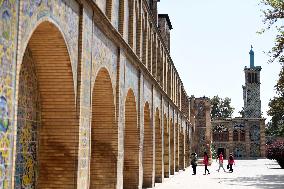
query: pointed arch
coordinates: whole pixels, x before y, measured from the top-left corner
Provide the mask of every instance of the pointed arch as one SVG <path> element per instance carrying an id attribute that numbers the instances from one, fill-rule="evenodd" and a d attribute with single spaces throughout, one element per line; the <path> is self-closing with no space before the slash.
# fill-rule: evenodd
<path id="1" fill-rule="evenodd" d="M 17 88 L 18 92 L 17 129 L 17 135 L 15 169 L 15 186 L 22 188 L 30 187 L 47 188 L 76 188 L 77 172 L 78 138 L 79 124 L 76 115 L 76 104 L 74 84 L 70 59 L 66 43 L 60 30 L 53 23 L 46 21 L 42 21 L 36 28 L 30 38 L 25 50 L 17 77 L 18 81 Z"/>
<path id="2" fill-rule="evenodd" d="M 162 182 L 162 163 L 163 165 L 162 158 L 162 127 L 160 119 L 160 113 L 158 108 L 156 109 L 155 118 L 155 182 L 159 183 Z"/>
<path id="3" fill-rule="evenodd" d="M 101 68 L 98 73 L 96 77 L 92 94 L 92 115 L 91 138 L 91 151 L 90 174 L 90 189 L 101 188 L 112 189 L 116 188 L 117 170 L 118 139 L 118 129 L 115 123 L 115 109 L 113 92 L 111 79 L 107 69 Z"/>
<path id="4" fill-rule="evenodd" d="M 146 102 L 144 106 L 144 132 L 143 159 L 143 188 L 150 187 L 152 187 L 152 182 L 153 164 L 153 129 L 151 125 L 151 118 L 150 111 L 150 107 L 148 102 Z"/>
<path id="5" fill-rule="evenodd" d="M 182 129 L 181 125 L 179 125 L 179 131 L 180 129 L 179 136 L 179 168 L 180 170 L 184 170 L 184 140 L 183 127 Z"/>
<path id="6" fill-rule="evenodd" d="M 125 118 L 124 139 L 124 160 L 123 181 L 123 188 L 125 189 L 129 189 L 138 188 L 139 180 L 139 143 L 140 139 L 139 134 L 140 133 L 137 120 L 137 115 L 136 102 L 134 94 L 132 90 L 133 89 L 129 89 L 126 99 L 125 104 Z"/>
<path id="7" fill-rule="evenodd" d="M 163 140 L 164 144 L 164 149 L 163 147 L 164 151 L 164 177 L 169 178 L 169 160 L 170 162 L 169 155 L 169 137 L 168 120 L 166 114 L 164 114 L 164 142 Z"/>
<path id="8" fill-rule="evenodd" d="M 172 118 L 171 117 L 169 125 L 170 135 L 170 174 L 173 175 L 174 175 L 175 168 L 174 167 L 174 160 L 175 162 L 174 156 L 175 158 L 174 153 L 175 153 L 174 150 L 174 144 L 175 146 L 174 139 L 174 127 Z"/>
<path id="9" fill-rule="evenodd" d="M 175 171 L 178 172 L 179 170 L 179 141 L 180 143 L 179 138 L 179 127 L 178 123 L 175 123 Z"/>

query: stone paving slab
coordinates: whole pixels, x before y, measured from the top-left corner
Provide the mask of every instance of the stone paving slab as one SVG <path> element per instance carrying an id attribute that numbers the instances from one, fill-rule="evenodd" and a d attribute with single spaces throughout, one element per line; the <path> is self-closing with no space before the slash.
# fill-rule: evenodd
<path id="1" fill-rule="evenodd" d="M 185 172 L 181 171 L 170 178 L 166 179 L 164 183 L 160 184 L 157 184 L 155 188 L 160 189 L 216 189 L 270 189 L 284 189 L 284 169 L 280 169 L 280 167 L 276 161 L 269 160 L 265 159 L 260 159 L 256 160 L 236 160 L 236 164 L 234 167 L 234 173 L 223 172 L 223 170 L 217 173 L 218 166 L 217 162 L 213 161 L 212 166 L 209 167 L 211 175 L 203 175 L 204 171 L 204 166 L 197 166 L 197 175 L 192 175 L 192 171 L 191 167 L 186 169 Z"/>

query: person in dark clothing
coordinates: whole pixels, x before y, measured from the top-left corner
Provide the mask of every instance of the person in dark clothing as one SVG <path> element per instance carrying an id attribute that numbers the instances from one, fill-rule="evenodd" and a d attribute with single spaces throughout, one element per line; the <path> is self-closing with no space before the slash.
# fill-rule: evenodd
<path id="1" fill-rule="evenodd" d="M 232 172 L 233 172 L 233 167 L 232 169 L 233 163 L 235 165 L 234 157 L 233 156 L 231 152 L 230 155 L 228 159 L 229 171 Z"/>
<path id="2" fill-rule="evenodd" d="M 206 151 L 205 153 L 204 151 L 204 155 L 203 162 L 205 166 L 205 171 L 204 175 L 206 175 L 206 170 L 208 173 L 209 175 L 210 173 L 207 167 L 208 167 L 209 162 L 209 158 Z"/>
<path id="3" fill-rule="evenodd" d="M 191 175 L 196 175 L 197 160 L 197 154 L 196 153 L 192 153 L 191 156 L 191 163 L 193 171 L 193 174 Z"/>

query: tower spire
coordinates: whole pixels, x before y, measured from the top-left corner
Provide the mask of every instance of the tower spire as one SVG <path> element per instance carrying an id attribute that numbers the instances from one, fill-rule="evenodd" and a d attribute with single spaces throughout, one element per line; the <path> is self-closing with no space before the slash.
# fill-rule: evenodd
<path id="1" fill-rule="evenodd" d="M 251 44 L 251 49 L 249 53 L 250 55 L 250 68 L 254 68 L 254 53 L 253 49 L 252 51 L 253 47 Z"/>

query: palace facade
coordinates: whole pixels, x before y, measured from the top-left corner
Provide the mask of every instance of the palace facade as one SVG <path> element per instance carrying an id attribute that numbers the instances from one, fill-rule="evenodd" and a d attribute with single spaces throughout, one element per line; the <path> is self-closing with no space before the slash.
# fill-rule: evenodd
<path id="1" fill-rule="evenodd" d="M 254 53 L 252 49 L 249 51 L 250 57 L 250 67 L 244 67 L 245 77 L 245 84 L 243 87 L 243 98 L 244 102 L 243 111 L 243 117 L 239 117 L 228 119 L 215 119 L 211 121 L 212 127 L 212 137 L 213 145 L 218 155 L 221 151 L 227 158 L 231 152 L 237 158 L 254 158 L 265 157 L 265 140 L 265 118 L 262 117 L 261 107 L 260 92 L 260 76 L 261 66 L 254 66 Z"/>

